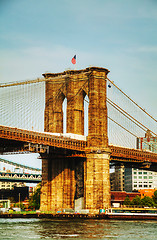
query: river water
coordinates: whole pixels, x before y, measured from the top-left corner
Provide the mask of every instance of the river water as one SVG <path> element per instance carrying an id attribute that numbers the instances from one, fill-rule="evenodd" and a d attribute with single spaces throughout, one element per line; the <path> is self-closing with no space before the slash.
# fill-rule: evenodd
<path id="1" fill-rule="evenodd" d="M 81 240 L 88 239 L 92 239 L 96 240 L 99 239 L 112 239 L 127 240 L 129 239 L 134 240 L 138 239 L 147 240 L 157 240 L 157 221 L 131 221 L 103 220 L 94 220 L 90 219 L 88 220 L 78 219 L 74 220 L 68 219 L 63 220 L 49 219 L 0 219 L 0 239 L 7 240 L 26 240 L 32 239 L 36 240 L 43 239 L 66 239 L 70 240 L 74 239 Z"/>

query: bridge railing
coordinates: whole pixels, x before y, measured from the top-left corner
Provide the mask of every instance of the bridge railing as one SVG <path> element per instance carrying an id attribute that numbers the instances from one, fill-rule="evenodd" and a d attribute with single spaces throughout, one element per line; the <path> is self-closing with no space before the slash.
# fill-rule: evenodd
<path id="1" fill-rule="evenodd" d="M 85 152 L 85 148 L 87 147 L 87 141 L 81 140 L 73 139 L 66 137 L 53 135 L 52 133 L 43 133 L 32 131 L 25 130 L 14 128 L 4 126 L 0 126 L 0 138 L 16 140 L 21 141 L 26 143 L 35 144 L 40 147 L 40 145 L 49 146 L 66 149 L 76 150 L 78 151 Z M 108 146 L 111 150 L 111 154 L 110 159 L 119 161 L 121 159 L 122 161 L 145 162 L 152 162 L 157 163 L 157 154 L 152 152 L 147 151 L 143 151 L 136 149 L 129 148 L 111 145 Z"/>
<path id="2" fill-rule="evenodd" d="M 0 136 L 1 138 L 10 139 L 16 140 L 24 142 L 40 144 L 44 145 L 49 146 L 74 150 L 84 151 L 85 147 L 87 146 L 87 142 L 82 140 L 72 139 L 67 137 L 59 136 L 52 135 L 51 133 L 42 133 L 20 129 L 9 127 L 4 126 L 0 126 Z"/>
<path id="3" fill-rule="evenodd" d="M 122 147 L 111 145 L 110 144 L 111 154 L 111 158 L 112 160 L 116 160 L 121 159 L 123 162 L 124 160 L 124 159 L 131 162 L 131 161 L 138 162 L 152 162 L 157 163 L 157 154 L 149 151 L 143 150 L 143 151 L 136 149 Z"/>

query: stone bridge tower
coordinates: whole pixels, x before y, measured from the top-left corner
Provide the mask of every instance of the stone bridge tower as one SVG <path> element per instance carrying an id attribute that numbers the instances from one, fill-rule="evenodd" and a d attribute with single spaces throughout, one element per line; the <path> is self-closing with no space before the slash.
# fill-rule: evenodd
<path id="1" fill-rule="evenodd" d="M 84 209 L 89 209 L 92 211 L 95 209 L 108 208 L 110 204 L 110 191 L 109 168 L 109 160 L 110 152 L 108 146 L 107 121 L 106 90 L 106 78 L 109 71 L 107 69 L 95 67 L 92 67 L 81 70 L 70 70 L 60 73 L 49 73 L 43 74 L 46 79 L 45 102 L 45 132 L 63 133 L 63 115 L 62 104 L 65 98 L 67 98 L 67 133 L 70 133 L 84 135 L 84 99 L 87 94 L 89 99 L 88 120 L 88 129 L 87 146 L 84 157 L 80 157 L 78 153 L 76 158 L 69 152 L 62 149 L 54 151 L 54 152 L 46 157 L 42 156 L 43 169 L 42 178 L 41 210 L 60 210 L 64 208 L 74 208 L 74 199 L 82 198 L 84 200 L 82 204 Z"/>

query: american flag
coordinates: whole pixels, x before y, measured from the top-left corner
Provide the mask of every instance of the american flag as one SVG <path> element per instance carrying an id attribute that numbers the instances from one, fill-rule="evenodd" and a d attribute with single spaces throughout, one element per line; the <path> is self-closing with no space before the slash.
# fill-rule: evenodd
<path id="1" fill-rule="evenodd" d="M 76 56 L 75 54 L 71 61 L 73 63 L 71 64 L 76 64 Z"/>

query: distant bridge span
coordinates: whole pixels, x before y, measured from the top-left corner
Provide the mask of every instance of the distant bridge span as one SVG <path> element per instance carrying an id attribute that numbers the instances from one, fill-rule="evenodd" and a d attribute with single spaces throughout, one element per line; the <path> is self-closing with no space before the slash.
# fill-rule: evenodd
<path id="1" fill-rule="evenodd" d="M 34 171 L 38 171 L 38 172 L 42 170 L 39 168 L 32 167 L 22 164 L 21 164 L 14 162 L 1 158 L 0 157 L 0 162 L 10 165 L 12 165 L 12 166 L 20 168 Z"/>
<path id="2" fill-rule="evenodd" d="M 42 175 L 40 174 L 24 173 L 8 172 L 0 172 L 0 181 L 11 182 L 18 182 L 33 183 L 37 183 L 41 182 L 42 178 Z"/>

